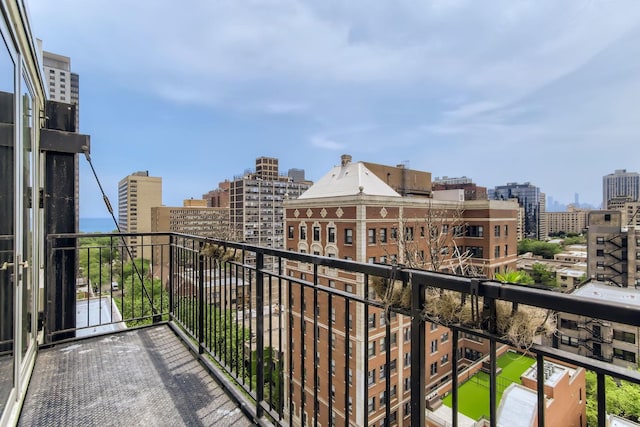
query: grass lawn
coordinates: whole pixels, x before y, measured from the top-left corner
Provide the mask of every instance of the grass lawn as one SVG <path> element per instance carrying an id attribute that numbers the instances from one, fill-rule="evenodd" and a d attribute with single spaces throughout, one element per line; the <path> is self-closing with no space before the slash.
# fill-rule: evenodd
<path id="1" fill-rule="evenodd" d="M 480 371 L 476 375 L 459 387 L 458 398 L 458 402 L 459 412 L 475 420 L 479 419 L 482 417 L 489 418 L 489 375 Z M 502 396 L 502 392 L 513 382 L 520 383 L 520 377 L 535 361 L 535 359 L 512 352 L 508 352 L 498 358 L 497 363 L 498 367 L 502 368 L 502 372 L 496 379 L 498 390 L 497 396 L 498 404 Z M 447 406 L 452 407 L 452 395 L 450 394 L 442 402 Z"/>

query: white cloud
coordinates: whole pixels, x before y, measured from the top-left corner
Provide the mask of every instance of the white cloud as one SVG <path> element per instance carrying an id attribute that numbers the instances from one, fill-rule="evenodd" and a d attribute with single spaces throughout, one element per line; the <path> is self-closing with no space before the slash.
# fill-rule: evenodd
<path id="1" fill-rule="evenodd" d="M 323 149 L 335 151 L 343 150 L 347 147 L 343 144 L 339 143 L 335 141 L 322 136 L 313 136 L 310 141 L 312 146 Z"/>

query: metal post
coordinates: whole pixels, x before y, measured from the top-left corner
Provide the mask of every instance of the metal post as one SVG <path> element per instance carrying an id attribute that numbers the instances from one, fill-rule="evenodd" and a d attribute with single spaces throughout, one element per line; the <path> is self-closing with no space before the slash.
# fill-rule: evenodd
<path id="1" fill-rule="evenodd" d="M 174 313 L 174 262 L 175 258 L 174 247 L 174 237 L 169 235 L 169 270 L 168 285 L 167 289 L 169 293 L 169 319 L 173 321 Z"/>
<path id="2" fill-rule="evenodd" d="M 598 411 L 598 426 L 602 427 L 606 426 L 606 397 L 605 374 L 598 372 L 597 375 L 597 389 Z"/>
<path id="3" fill-rule="evenodd" d="M 256 342 L 256 412 L 257 418 L 262 418 L 263 414 L 262 403 L 264 399 L 264 363 L 263 359 L 264 353 L 264 291 L 263 280 L 264 254 L 258 251 L 256 255 Z"/>
<path id="4" fill-rule="evenodd" d="M 537 354 L 536 358 L 537 360 L 537 397 L 538 427 L 544 427 L 545 423 L 545 404 L 544 385 L 545 381 L 544 372 L 544 356 L 541 354 Z"/>
<path id="5" fill-rule="evenodd" d="M 458 427 L 458 362 L 459 332 L 457 329 L 453 329 L 452 332 L 452 398 L 452 427 Z"/>
<path id="6" fill-rule="evenodd" d="M 426 393 L 425 389 L 426 385 L 425 378 L 426 354 L 425 347 L 426 343 L 425 328 L 425 322 L 422 318 L 421 314 L 425 303 L 425 293 L 422 287 L 416 283 L 411 282 L 407 285 L 412 286 L 411 313 L 411 355 L 412 359 L 411 368 L 411 426 L 424 426 L 426 421 Z"/>
<path id="7" fill-rule="evenodd" d="M 199 343 L 198 348 L 199 354 L 204 354 L 204 344 L 205 340 L 204 323 L 205 316 L 204 309 L 205 311 L 204 296 L 204 256 L 201 252 L 198 255 L 198 324 L 198 341 Z"/>

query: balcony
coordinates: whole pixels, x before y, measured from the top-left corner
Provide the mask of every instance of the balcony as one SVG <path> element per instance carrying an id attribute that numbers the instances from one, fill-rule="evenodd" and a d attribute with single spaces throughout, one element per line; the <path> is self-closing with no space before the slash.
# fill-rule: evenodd
<path id="1" fill-rule="evenodd" d="M 486 390 L 488 400 L 475 425 L 498 425 L 500 400 L 515 378 L 505 379 L 499 360 L 506 350 L 526 355 L 534 362 L 533 378 L 546 378 L 534 384 L 536 409 L 534 415 L 538 425 L 554 425 L 553 415 L 549 415 L 548 364 L 550 360 L 578 373 L 580 368 L 594 372 L 598 381 L 594 398 L 598 425 L 606 425 L 605 380 L 608 376 L 640 384 L 638 372 L 540 344 L 540 340 L 514 345 L 500 327 L 500 308 L 507 304 L 512 315 L 532 307 L 640 327 L 640 309 L 579 299 L 573 296 L 526 287 L 391 266 L 369 264 L 184 235 L 149 233 L 123 236 L 137 238 L 137 248 L 127 248 L 121 235 L 50 235 L 47 240 L 46 294 L 60 289 L 59 301 L 74 301 L 70 309 L 59 305 L 45 307 L 42 341 L 19 423 L 24 425 L 49 424 L 53 420 L 67 420 L 68 424 L 164 422 L 168 424 L 239 425 L 461 425 L 468 417 L 460 412 L 467 402 L 459 387 L 471 378 Z M 436 295 L 454 299 L 460 307 L 471 302 L 472 322 L 434 316 L 428 300 Z M 474 360 L 465 358 L 464 339 L 470 337 L 485 345 L 485 353 L 474 350 Z M 64 266 L 81 265 L 76 275 L 85 280 L 70 284 Z M 445 407 L 447 416 L 427 410 L 431 408 Z M 393 284 L 384 296 L 379 282 Z M 480 378 L 469 375 L 474 369 L 484 367 Z M 428 334 L 437 334 L 438 343 L 432 344 Z M 331 269 L 331 282 L 323 272 Z M 140 259 L 129 262 L 134 252 Z"/>

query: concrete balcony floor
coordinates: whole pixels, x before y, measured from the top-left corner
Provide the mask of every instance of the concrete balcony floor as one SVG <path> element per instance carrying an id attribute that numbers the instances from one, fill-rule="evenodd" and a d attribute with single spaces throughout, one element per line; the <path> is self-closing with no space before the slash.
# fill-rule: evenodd
<path id="1" fill-rule="evenodd" d="M 21 426 L 47 426 L 54 425 L 77 426 L 123 426 L 142 425 L 165 426 L 247 426 L 254 425 L 190 352 L 167 325 L 158 326 L 76 341 L 41 350 L 38 356 L 19 422 Z"/>

